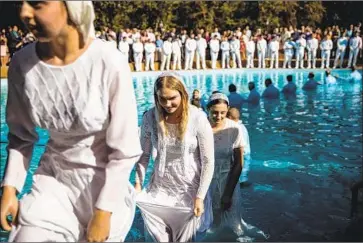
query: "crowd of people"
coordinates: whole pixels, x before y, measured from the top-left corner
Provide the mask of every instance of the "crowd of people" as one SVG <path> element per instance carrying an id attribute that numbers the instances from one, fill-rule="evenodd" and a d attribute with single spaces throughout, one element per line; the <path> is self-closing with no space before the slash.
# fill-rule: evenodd
<path id="1" fill-rule="evenodd" d="M 9 241 L 73 242 L 80 241 L 97 242 L 108 241 L 113 242 L 124 241 L 134 219 L 136 206 L 140 209 L 145 225 L 145 239 L 160 242 L 186 242 L 207 239 L 222 239 L 227 235 L 235 241 L 245 242 L 268 239 L 268 235 L 263 231 L 245 222 L 243 218 L 244 209 L 239 191 L 238 181 L 247 182 L 243 173 L 244 161 L 249 149 L 246 129 L 237 122 L 239 110 L 235 86 L 230 86 L 230 97 L 218 91 L 213 92 L 204 102 L 195 92 L 193 96 L 194 103 L 202 103 L 201 109 L 191 104 L 183 77 L 172 71 L 163 72 L 155 81 L 153 91 L 155 106 L 144 113 L 140 132 L 138 127 L 137 106 L 130 67 L 124 54 L 108 43 L 96 37 L 94 25 L 95 16 L 92 1 L 22 1 L 20 9 L 20 18 L 32 31 L 39 41 L 25 46 L 12 56 L 8 73 L 8 92 L 6 110 L 6 120 L 8 127 L 7 165 L 2 186 L 0 221 L 2 229 L 11 232 Z M 23 191 L 34 147 L 38 139 L 37 126 L 49 131 L 49 140 L 33 178 L 31 191 L 19 200 L 17 195 Z M 266 89 L 261 96 L 267 99 L 276 99 L 280 94 L 270 78 L 265 80 Z M 249 83 L 250 93 L 247 102 L 258 102 L 260 97 L 253 84 Z M 317 85 L 312 74 L 303 89 L 313 90 Z M 145 183 L 147 168 L 152 156 L 154 164 L 149 182 Z M 289 76 L 289 85 L 281 91 L 285 93 L 296 91 Z M 131 185 L 129 178 L 134 167 L 136 171 L 135 185 Z M 188 53 L 184 58 L 189 66 L 193 59 Z M 141 45 L 141 38 L 135 38 L 133 45 Z M 358 75 L 352 66 L 351 79 Z M 185 51 L 189 48 L 186 36 Z M 164 54 L 162 62 L 168 62 Z M 12 216 L 12 222 L 8 222 L 8 216 Z M 216 41 L 219 36 L 211 34 Z M 194 41 L 191 33 L 189 43 Z M 156 40 L 164 38 L 155 36 Z"/>
<path id="2" fill-rule="evenodd" d="M 116 45 L 126 59 L 130 62 L 135 62 L 135 71 L 142 71 L 142 65 L 144 61 L 146 71 L 155 69 L 154 62 L 160 61 L 160 70 L 179 70 L 201 69 L 207 69 L 206 60 L 211 60 L 211 68 L 216 69 L 218 60 L 220 60 L 222 68 L 242 68 L 242 60 L 246 61 L 246 69 L 255 67 L 255 57 L 259 68 L 277 68 L 281 67 L 279 63 L 280 54 L 284 55 L 282 68 L 293 68 L 292 60 L 295 56 L 295 68 L 317 68 L 316 63 L 317 57 L 321 58 L 321 68 L 342 68 L 345 64 L 348 68 L 357 64 L 358 56 L 362 57 L 361 22 L 356 25 L 350 25 L 347 29 L 336 26 L 327 27 L 324 31 L 307 26 L 283 28 L 276 28 L 271 32 L 258 28 L 252 31 L 247 24 L 242 31 L 240 27 L 235 30 L 225 30 L 221 32 L 217 27 L 212 31 L 206 30 L 202 28 L 193 30 L 171 28 L 167 31 L 162 24 L 156 32 L 149 28 L 145 30 L 133 29 L 121 29 L 118 33 L 106 27 L 96 33 L 97 37 L 111 42 Z M 348 64 L 343 62 L 348 56 Z M 332 64 L 330 58 L 334 58 Z"/>
<path id="3" fill-rule="evenodd" d="M 362 40 L 361 36 L 362 26 L 359 22 L 356 26 L 352 24 L 347 28 L 340 27 L 336 25 L 330 26 L 323 30 L 319 28 L 313 28 L 309 26 L 276 28 L 272 32 L 259 28 L 252 31 L 248 25 L 243 28 L 238 27 L 234 30 L 225 30 L 221 33 L 218 27 L 212 31 L 201 28 L 195 30 L 179 29 L 173 28 L 166 30 L 161 23 L 155 32 L 151 27 L 144 30 L 133 28 L 120 29 L 118 33 L 107 27 L 102 27 L 96 33 L 96 37 L 108 41 L 116 46 L 129 63 L 134 63 L 136 71 L 142 71 L 155 70 L 155 62 L 160 62 L 159 70 L 174 70 L 207 69 L 207 60 L 211 60 L 211 69 L 217 68 L 217 60 L 221 61 L 221 68 L 242 68 L 243 61 L 246 61 L 244 68 L 280 68 L 316 68 L 317 57 L 321 59 L 321 64 L 318 68 L 338 68 L 356 66 L 358 58 L 362 58 Z M 2 63 L 4 63 L 7 55 L 11 56 L 17 50 L 36 39 L 30 32 L 25 35 L 16 25 L 1 32 L 1 47 Z M 281 55 L 283 60 L 282 67 L 279 63 Z M 344 59 L 348 59 L 348 63 L 344 63 Z M 292 62 L 295 57 L 295 66 Z"/>

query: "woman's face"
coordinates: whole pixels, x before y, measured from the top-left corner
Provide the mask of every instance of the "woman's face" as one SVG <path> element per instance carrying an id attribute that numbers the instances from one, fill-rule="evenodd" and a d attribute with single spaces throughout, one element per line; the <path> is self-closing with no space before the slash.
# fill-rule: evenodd
<path id="1" fill-rule="evenodd" d="M 159 102 L 161 106 L 165 111 L 165 112 L 169 114 L 173 114 L 179 108 L 181 104 L 181 97 L 180 93 L 176 90 L 167 88 L 161 88 L 157 93 L 157 97 Z"/>
<path id="2" fill-rule="evenodd" d="M 65 31 L 68 24 L 67 22 L 68 16 L 67 10 L 64 2 L 60 1 L 23 1 L 20 11 L 20 17 L 24 23 L 28 28 L 40 42 L 47 42 L 59 36 Z"/>
<path id="3" fill-rule="evenodd" d="M 209 118 L 212 124 L 218 125 L 219 124 L 223 123 L 226 117 L 228 111 L 228 107 L 227 104 L 223 103 L 219 103 L 210 107 L 209 112 Z"/>

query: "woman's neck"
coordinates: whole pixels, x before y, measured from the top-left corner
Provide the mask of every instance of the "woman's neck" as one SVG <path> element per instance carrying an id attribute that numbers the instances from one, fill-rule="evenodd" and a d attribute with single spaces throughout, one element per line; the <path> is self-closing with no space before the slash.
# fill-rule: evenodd
<path id="1" fill-rule="evenodd" d="M 226 122 L 225 118 L 221 123 L 217 124 L 218 123 L 214 123 L 212 122 L 211 124 L 212 130 L 215 132 L 220 130 L 224 128 Z"/>
<path id="2" fill-rule="evenodd" d="M 182 116 L 182 110 L 180 106 L 175 112 L 171 114 L 167 114 L 165 117 L 165 121 L 168 123 L 175 124 L 180 123 Z"/>
<path id="3" fill-rule="evenodd" d="M 82 36 L 75 28 L 71 28 L 64 32 L 68 32 L 59 36 L 55 38 L 48 42 L 39 42 L 37 46 L 37 52 L 40 59 L 45 62 L 49 64 L 56 65 L 60 66 L 69 64 L 75 61 L 87 48 L 90 43 L 90 39 L 85 43 L 83 40 Z"/>

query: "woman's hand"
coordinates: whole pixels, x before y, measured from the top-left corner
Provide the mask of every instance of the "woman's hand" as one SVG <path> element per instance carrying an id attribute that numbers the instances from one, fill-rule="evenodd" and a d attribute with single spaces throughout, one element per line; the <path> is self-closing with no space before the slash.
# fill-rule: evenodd
<path id="1" fill-rule="evenodd" d="M 134 187 L 137 193 L 141 192 L 142 191 L 142 187 L 140 183 L 135 183 Z"/>
<path id="2" fill-rule="evenodd" d="M 3 193 L 1 198 L 1 202 L 0 219 L 2 229 L 6 231 L 11 231 L 12 227 L 11 226 L 12 225 L 16 225 L 15 224 L 17 217 L 19 207 L 19 203 L 16 194 L 16 190 L 14 187 L 10 186 L 4 186 L 3 189 Z M 12 221 L 10 225 L 7 220 L 8 215 L 12 215 Z"/>
<path id="3" fill-rule="evenodd" d="M 194 210 L 195 216 L 200 217 L 204 212 L 204 201 L 202 199 L 198 198 L 196 198 L 194 205 Z"/>
<path id="4" fill-rule="evenodd" d="M 99 209 L 96 209 L 92 218 L 89 223 L 87 231 L 87 241 L 90 242 L 103 242 L 107 240 L 109 236 L 110 230 L 111 212 L 104 211 Z"/>

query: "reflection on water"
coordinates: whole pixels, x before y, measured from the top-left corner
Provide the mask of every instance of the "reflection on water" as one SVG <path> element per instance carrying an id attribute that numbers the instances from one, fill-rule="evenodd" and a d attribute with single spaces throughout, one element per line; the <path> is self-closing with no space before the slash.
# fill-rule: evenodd
<path id="1" fill-rule="evenodd" d="M 241 71 L 223 70 L 215 72 L 211 71 L 198 73 L 194 72 L 182 72 L 189 94 L 196 88 L 200 89 L 202 94 L 218 90 L 228 93 L 228 85 L 232 83 L 236 84 L 238 92 L 247 97 L 249 91 L 246 83 L 251 81 L 255 82 L 257 91 L 262 93 L 264 89 L 264 79 L 271 78 L 275 86 L 281 90 L 286 83 L 286 76 L 291 73 L 299 89 L 295 97 L 282 97 L 277 101 L 267 101 L 261 100 L 260 104 L 253 106 L 244 104 L 241 117 L 249 132 L 253 160 L 250 173 L 251 186 L 242 190 L 245 210 L 245 220 L 270 234 L 270 241 L 332 241 L 344 240 L 344 230 L 349 224 L 347 217 L 349 215 L 350 197 L 349 185 L 360 178 L 362 163 L 362 82 L 351 83 L 338 80 L 338 84 L 334 86 L 321 85 L 316 92 L 305 92 L 300 89 L 307 79 L 308 71 L 292 70 L 273 70 L 263 71 L 255 70 Z M 140 124 L 143 112 L 153 106 L 153 84 L 158 73 L 134 73 L 134 84 L 138 107 L 139 122 Z M 7 127 L 5 122 L 6 85 L 2 81 L 1 98 L 1 177 L 4 169 L 6 156 Z M 131 241 L 142 241 L 142 220 L 138 212 L 135 219 L 134 226 L 127 239 Z M 34 170 L 44 147 L 37 146 L 32 168 Z M 39 130 L 42 134 L 39 144 L 44 145 L 47 139 L 46 131 Z M 347 77 L 350 71 L 332 71 L 342 77 Z M 323 83 L 323 72 L 316 72 L 317 81 Z M 152 163 L 148 169 L 149 175 L 152 168 Z M 28 187 L 31 180 L 29 176 Z"/>

